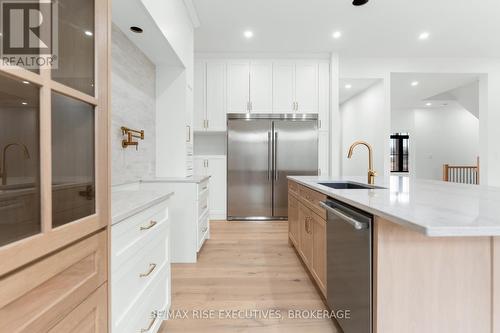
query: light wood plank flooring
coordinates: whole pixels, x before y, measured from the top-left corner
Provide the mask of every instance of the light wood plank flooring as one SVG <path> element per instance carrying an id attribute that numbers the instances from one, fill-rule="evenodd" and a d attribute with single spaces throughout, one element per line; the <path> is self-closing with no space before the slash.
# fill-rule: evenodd
<path id="1" fill-rule="evenodd" d="M 199 255 L 198 264 L 174 264 L 172 270 L 172 310 L 188 310 L 188 319 L 177 318 L 165 322 L 160 330 L 161 333 L 191 332 L 338 332 L 330 319 L 295 319 L 288 316 L 288 310 L 322 310 L 326 309 L 319 295 L 293 249 L 287 242 L 287 222 L 234 222 L 219 221 L 211 223 L 211 239 L 206 242 Z M 194 318 L 194 310 L 229 310 L 248 310 L 242 319 L 219 319 L 217 314 L 215 319 L 206 319 Z M 281 313 L 283 319 L 271 318 L 264 318 L 263 314 L 251 316 L 249 310 L 269 310 Z"/>

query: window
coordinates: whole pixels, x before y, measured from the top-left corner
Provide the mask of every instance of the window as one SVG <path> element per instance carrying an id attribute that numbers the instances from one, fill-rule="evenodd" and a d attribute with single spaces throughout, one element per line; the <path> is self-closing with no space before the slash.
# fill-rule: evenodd
<path id="1" fill-rule="evenodd" d="M 406 133 L 398 133 L 391 135 L 390 139 L 391 167 L 391 172 L 409 172 L 409 166 L 408 168 L 409 160 L 409 135 Z"/>

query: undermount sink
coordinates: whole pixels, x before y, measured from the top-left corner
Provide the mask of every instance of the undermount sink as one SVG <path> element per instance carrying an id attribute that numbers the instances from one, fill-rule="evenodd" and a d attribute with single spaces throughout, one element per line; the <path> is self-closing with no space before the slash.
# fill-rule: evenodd
<path id="1" fill-rule="evenodd" d="M 384 189 L 384 187 L 369 185 L 352 182 L 324 182 L 318 184 L 321 185 L 332 188 L 337 189 Z"/>

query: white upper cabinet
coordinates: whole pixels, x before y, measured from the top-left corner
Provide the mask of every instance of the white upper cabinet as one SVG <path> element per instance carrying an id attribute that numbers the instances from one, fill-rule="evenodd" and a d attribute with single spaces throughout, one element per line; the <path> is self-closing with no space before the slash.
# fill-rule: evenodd
<path id="1" fill-rule="evenodd" d="M 314 113 L 319 115 L 319 126 L 322 131 L 328 131 L 329 98 L 330 94 L 329 79 L 329 65 L 327 61 L 321 60 L 270 60 L 260 59 L 256 60 L 240 59 L 225 60 L 220 58 L 195 62 L 195 119 L 194 126 L 196 131 L 226 131 L 226 113 Z"/>
<path id="2" fill-rule="evenodd" d="M 216 131 L 226 131 L 226 125 L 226 63 L 224 62 L 214 62 L 208 61 L 206 67 L 206 122 L 205 126 L 207 130 Z"/>
<path id="3" fill-rule="evenodd" d="M 250 88 L 249 111 L 252 113 L 272 113 L 273 89 L 273 71 L 272 62 L 256 61 L 252 61 L 250 64 Z"/>
<path id="4" fill-rule="evenodd" d="M 295 110 L 299 113 L 318 113 L 318 62 L 297 62 L 295 68 L 295 98 L 296 103 Z"/>
<path id="5" fill-rule="evenodd" d="M 201 131 L 205 130 L 206 103 L 206 63 L 203 61 L 195 61 L 194 68 L 194 87 L 193 85 L 194 93 L 194 113 L 193 126 L 195 131 Z"/>
<path id="6" fill-rule="evenodd" d="M 195 61 L 194 86 L 194 117 L 193 121 L 194 131 L 226 131 L 226 115 L 227 109 L 226 104 L 227 100 L 226 96 L 227 88 L 226 81 L 227 77 L 226 62 L 220 61 Z"/>
<path id="7" fill-rule="evenodd" d="M 273 65 L 273 113 L 290 113 L 294 112 L 295 94 L 295 65 L 291 62 L 275 62 Z"/>
<path id="8" fill-rule="evenodd" d="M 250 97 L 250 65 L 249 61 L 243 61 L 230 61 L 228 64 L 228 90 L 227 88 L 228 96 L 228 113 L 246 113 L 248 112 Z"/>

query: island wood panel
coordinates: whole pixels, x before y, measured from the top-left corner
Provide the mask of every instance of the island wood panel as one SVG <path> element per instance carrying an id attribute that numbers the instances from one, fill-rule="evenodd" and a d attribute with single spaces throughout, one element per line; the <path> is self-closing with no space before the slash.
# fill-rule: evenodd
<path id="1" fill-rule="evenodd" d="M 381 333 L 441 333 L 445 332 L 462 333 L 492 333 L 492 243 L 490 237 L 459 237 L 437 238 L 429 237 L 376 217 L 374 235 L 374 333 Z"/>
<path id="2" fill-rule="evenodd" d="M 300 235 L 299 232 L 299 206 L 298 199 L 290 192 L 288 196 L 288 216 L 289 234 L 289 238 L 293 245 L 297 247 L 299 244 Z"/>

